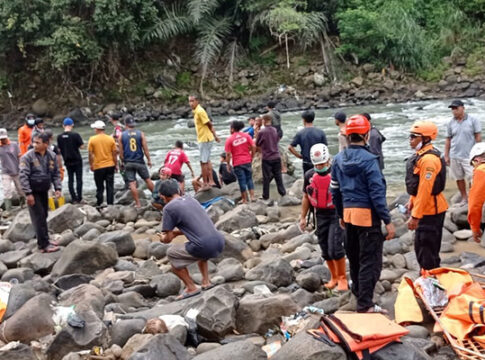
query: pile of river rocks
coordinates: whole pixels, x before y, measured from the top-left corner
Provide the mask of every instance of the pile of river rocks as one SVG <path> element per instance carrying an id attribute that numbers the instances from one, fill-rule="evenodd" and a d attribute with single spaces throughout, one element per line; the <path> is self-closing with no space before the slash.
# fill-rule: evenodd
<path id="1" fill-rule="evenodd" d="M 32 226 L 26 210 L 19 211 L 0 240 L 0 278 L 13 284 L 4 319 L 0 326 L 0 341 L 7 345 L 0 347 L 0 360 L 32 359 L 67 360 L 86 359 L 190 359 L 199 360 L 220 359 L 243 360 L 268 358 L 261 346 L 280 340 L 284 346 L 271 358 L 277 360 L 344 360 L 348 357 L 340 347 L 329 347 L 302 331 L 286 342 L 278 330 L 282 317 L 294 314 L 309 304 L 330 313 L 340 310 L 353 310 L 356 301 L 350 294 L 326 291 L 321 284 L 329 280 L 329 269 L 322 262 L 316 237 L 311 233 L 302 233 L 297 226 L 295 205 L 300 204 L 301 180 L 284 177 L 291 187 L 288 195 L 276 202 L 267 203 L 262 201 L 236 206 L 230 201 L 218 201 L 207 210 L 217 228 L 224 233 L 226 244 L 223 254 L 209 263 L 211 278 L 217 286 L 189 299 L 174 301 L 183 288 L 180 280 L 172 273 L 166 257 L 167 245 L 153 240 L 152 235 L 161 230 L 161 213 L 150 209 L 147 200 L 142 200 L 146 206 L 141 211 L 132 207 L 129 192 L 117 192 L 117 204 L 100 210 L 88 205 L 66 205 L 49 214 L 48 224 L 53 238 L 59 242 L 62 251 L 44 255 L 37 251 Z M 393 315 L 396 290 L 402 276 L 417 278 L 419 269 L 413 250 L 413 234 L 407 231 L 404 216 L 396 210 L 391 211 L 397 230 L 396 238 L 384 244 L 384 268 L 375 291 L 375 300 Z M 439 336 L 431 336 L 428 327 L 413 325 L 402 344 L 394 344 L 379 352 L 375 359 L 431 359 L 449 360 L 457 358 Z M 199 311 L 195 319 L 200 343 L 195 347 L 186 326 L 178 325 L 161 334 L 143 333 L 147 320 L 164 315 L 186 315 L 191 308 Z M 466 208 L 453 208 L 446 217 L 442 252 L 452 251 L 455 242 L 470 240 L 471 234 L 466 228 Z M 444 260 L 444 265 L 461 266 L 483 274 L 485 269 L 485 259 L 471 252 Z M 221 191 L 216 189 L 196 195 L 201 202 L 216 196 L 235 198 L 238 190 L 234 183 Z M 73 306 L 76 313 L 66 321 L 60 321 L 59 311 Z M 315 315 L 307 319 L 304 329 L 317 327 L 319 318 Z M 195 281 L 200 283 L 201 277 L 195 264 L 188 268 Z M 390 206 L 407 201 L 403 195 Z"/>

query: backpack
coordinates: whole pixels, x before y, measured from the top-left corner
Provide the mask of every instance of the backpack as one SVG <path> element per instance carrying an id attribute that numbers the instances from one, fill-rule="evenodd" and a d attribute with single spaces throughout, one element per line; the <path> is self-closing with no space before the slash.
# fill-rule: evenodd
<path id="1" fill-rule="evenodd" d="M 332 196 L 330 190 L 331 174 L 323 175 L 324 176 L 315 173 L 311 179 L 310 184 L 306 187 L 306 191 L 311 205 L 315 208 L 320 209 L 334 209 L 335 207 L 332 201 Z"/>

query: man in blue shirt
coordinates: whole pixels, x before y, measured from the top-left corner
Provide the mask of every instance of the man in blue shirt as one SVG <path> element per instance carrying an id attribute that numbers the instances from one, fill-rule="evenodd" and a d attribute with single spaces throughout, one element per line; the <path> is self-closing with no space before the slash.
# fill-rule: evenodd
<path id="1" fill-rule="evenodd" d="M 217 230 L 209 217 L 197 200 L 187 196 L 180 196 L 178 184 L 175 180 L 170 179 L 161 182 L 159 193 L 165 204 L 162 219 L 162 233 L 158 234 L 162 242 L 169 243 L 177 236 L 184 234 L 189 242 L 182 244 L 174 244 L 167 250 L 167 256 L 172 266 L 172 270 L 184 283 L 186 287 L 178 299 L 184 299 L 198 294 L 202 291 L 195 285 L 186 267 L 197 261 L 202 277 L 201 289 L 206 290 L 214 286 L 210 281 L 208 267 L 208 260 L 219 256 L 223 252 L 225 240 L 223 235 Z"/>
<path id="2" fill-rule="evenodd" d="M 144 160 L 144 156 L 146 156 L 148 165 L 151 169 L 152 165 L 145 136 L 143 132 L 135 129 L 135 119 L 130 115 L 126 115 L 124 120 L 125 124 L 125 130 L 119 138 L 118 140 L 119 144 L 120 158 L 124 164 L 125 174 L 127 180 L 134 199 L 136 208 L 140 208 L 141 205 L 138 194 L 136 178 L 137 173 L 146 183 L 149 190 L 153 192 L 154 184 L 150 178 L 150 174 Z"/>
<path id="3" fill-rule="evenodd" d="M 313 122 L 316 114 L 311 110 L 303 111 L 302 117 L 304 129 L 300 130 L 294 137 L 288 148 L 289 151 L 298 158 L 302 159 L 303 173 L 304 174 L 309 170 L 313 168 L 310 155 L 310 150 L 313 145 L 320 143 L 327 145 L 327 140 L 324 131 L 313 126 Z M 299 145 L 300 147 L 301 151 L 300 153 L 294 148 Z"/>
<path id="4" fill-rule="evenodd" d="M 248 122 L 249 126 L 243 129 L 242 131 L 247 133 L 252 137 L 250 138 L 254 138 L 254 134 L 255 134 L 254 130 L 255 120 L 256 119 L 254 116 L 250 116 L 252 117 L 248 118 Z"/>

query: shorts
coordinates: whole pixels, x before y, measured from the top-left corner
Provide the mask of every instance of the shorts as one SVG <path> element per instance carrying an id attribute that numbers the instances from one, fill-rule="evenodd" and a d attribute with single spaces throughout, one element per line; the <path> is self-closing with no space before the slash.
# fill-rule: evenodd
<path id="1" fill-rule="evenodd" d="M 202 260 L 191 255 L 186 249 L 184 244 L 172 244 L 169 248 L 167 252 L 167 256 L 172 266 L 176 269 L 180 269 L 185 268 L 191 264 L 198 261 Z"/>
<path id="2" fill-rule="evenodd" d="M 471 179 L 473 175 L 473 169 L 468 160 L 464 159 L 452 159 L 454 158 L 450 159 L 450 175 L 451 175 L 453 179 L 458 180 L 472 180 Z"/>
<path id="3" fill-rule="evenodd" d="M 171 178 L 176 180 L 179 183 L 184 183 L 185 179 L 185 176 L 183 174 L 175 175 L 177 174 L 173 174 L 172 173 Z"/>
<path id="4" fill-rule="evenodd" d="M 144 180 L 146 180 L 150 178 L 150 174 L 146 165 L 144 163 L 126 162 L 128 163 L 124 163 L 125 175 L 127 181 L 130 182 L 135 182 L 136 180 L 136 174 L 138 173 L 139 176 Z"/>
<path id="5" fill-rule="evenodd" d="M 213 141 L 208 141 L 210 142 L 203 142 L 199 143 L 200 158 L 200 162 L 203 163 L 208 163 L 210 160 L 211 150 L 213 145 Z"/>

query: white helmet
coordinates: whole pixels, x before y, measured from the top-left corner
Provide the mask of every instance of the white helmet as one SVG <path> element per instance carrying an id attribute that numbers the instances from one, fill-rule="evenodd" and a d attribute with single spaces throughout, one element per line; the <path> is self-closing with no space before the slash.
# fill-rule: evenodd
<path id="1" fill-rule="evenodd" d="M 477 156 L 481 155 L 485 153 L 485 143 L 483 142 L 478 142 L 480 143 L 476 143 L 472 148 L 470 152 L 470 155 L 469 160 L 471 164 L 473 160 L 476 156 Z"/>
<path id="2" fill-rule="evenodd" d="M 311 160 L 314 166 L 315 165 L 322 164 L 328 162 L 330 158 L 330 154 L 328 149 L 326 145 L 321 143 L 320 143 L 313 145 L 310 150 L 310 154 Z"/>

